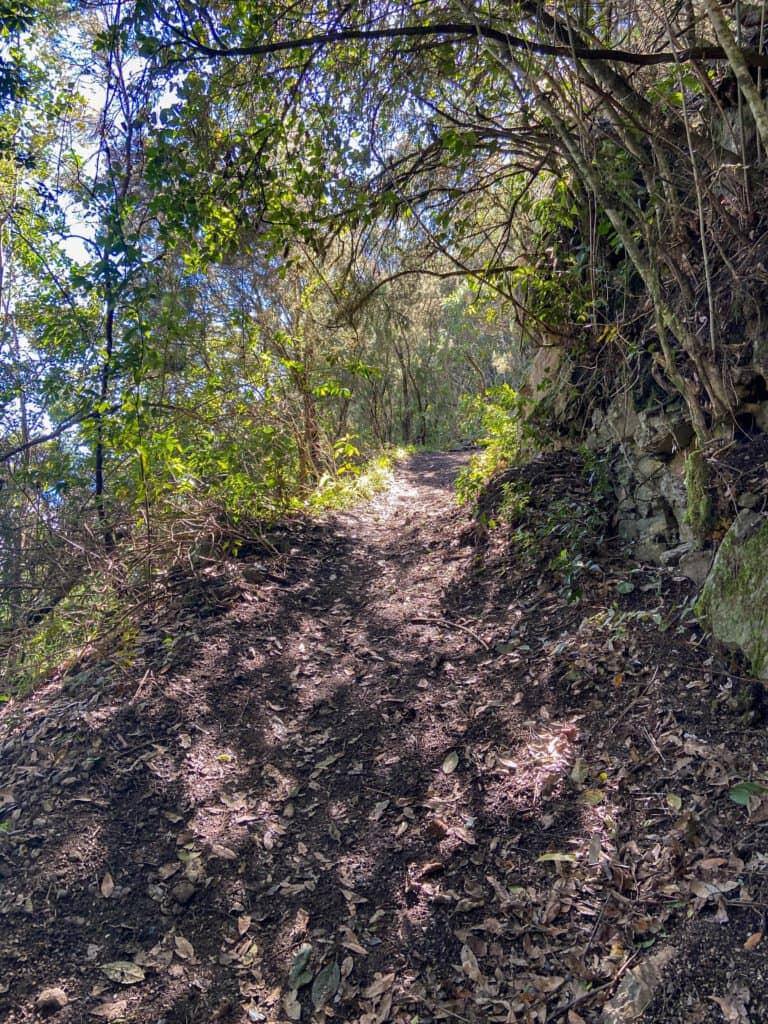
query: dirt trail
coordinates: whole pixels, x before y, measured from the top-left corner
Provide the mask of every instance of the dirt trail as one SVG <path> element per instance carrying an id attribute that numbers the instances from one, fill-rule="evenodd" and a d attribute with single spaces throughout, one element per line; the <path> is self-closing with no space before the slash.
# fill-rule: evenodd
<path id="1" fill-rule="evenodd" d="M 272 539 L 283 553 L 178 576 L 167 600 L 111 657 L 95 657 L 3 709 L 0 725 L 4 832 L 0 832 L 0 1017 L 11 1024 L 33 1021 L 41 989 L 61 989 L 49 1012 L 65 1024 L 97 1019 L 161 1024 L 331 1019 L 372 1024 L 413 1021 L 597 1021 L 638 963 L 652 964 L 666 983 L 652 981 L 648 1021 L 720 1021 L 719 998 L 762 1020 L 766 958 L 759 939 L 747 954 L 742 944 L 760 930 L 764 865 L 753 857 L 754 828 L 727 795 L 728 786 L 753 769 L 765 747 L 762 732 L 746 733 L 738 755 L 707 709 L 719 691 L 694 629 L 667 616 L 661 591 L 669 588 L 680 609 L 679 582 L 639 571 L 636 599 L 612 626 L 617 584 L 605 552 L 579 604 L 570 604 L 541 566 L 513 565 L 502 543 L 479 548 L 451 485 L 465 455 L 421 455 L 399 470 L 393 487 L 365 508 L 317 523 L 296 523 Z M 584 487 L 561 458 L 543 464 L 541 488 Z M 696 981 L 697 941 L 707 947 L 707 967 Z"/>

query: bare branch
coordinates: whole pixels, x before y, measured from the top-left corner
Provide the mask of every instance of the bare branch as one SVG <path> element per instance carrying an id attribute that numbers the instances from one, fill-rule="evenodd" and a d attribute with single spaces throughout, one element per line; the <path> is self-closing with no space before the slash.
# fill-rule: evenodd
<path id="1" fill-rule="evenodd" d="M 689 47 L 676 53 L 671 51 L 644 53 L 612 48 L 559 45 L 540 43 L 483 25 L 458 22 L 432 25 L 391 27 L 376 29 L 339 29 L 294 39 L 286 39 L 235 46 L 210 46 L 175 27 L 170 27 L 176 37 L 202 55 L 209 57 L 228 57 L 261 56 L 307 48 L 322 47 L 347 42 L 407 38 L 438 38 L 450 43 L 463 39 L 481 39 L 499 44 L 509 51 L 518 50 L 539 55 L 591 61 L 607 61 L 638 66 L 648 66 L 696 61 L 723 61 L 729 58 L 721 46 L 702 45 Z M 746 66 L 768 68 L 768 57 L 751 50 L 740 50 Z"/>

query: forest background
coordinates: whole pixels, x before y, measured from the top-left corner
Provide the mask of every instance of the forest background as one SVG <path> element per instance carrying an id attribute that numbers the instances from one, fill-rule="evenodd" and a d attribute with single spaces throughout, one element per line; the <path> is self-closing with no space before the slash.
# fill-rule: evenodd
<path id="1" fill-rule="evenodd" d="M 11 3 L 0 3 L 0 579 L 4 661 L 9 674 L 37 673 L 67 646 L 114 623 L 173 561 L 203 559 L 216 549 L 235 555 L 282 514 L 342 502 L 374 485 L 396 445 L 443 446 L 484 436 L 486 453 L 464 479 L 464 494 L 531 444 L 579 445 L 618 397 L 630 396 L 635 408 L 680 407 L 690 428 L 689 461 L 766 425 L 768 349 L 765 342 L 766 216 L 765 4 L 540 2 L 198 3 L 183 0 Z"/>

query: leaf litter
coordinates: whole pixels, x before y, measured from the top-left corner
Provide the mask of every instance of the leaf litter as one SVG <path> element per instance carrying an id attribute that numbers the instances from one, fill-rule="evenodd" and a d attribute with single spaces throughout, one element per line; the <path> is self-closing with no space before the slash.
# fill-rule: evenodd
<path id="1" fill-rule="evenodd" d="M 463 456 L 421 456 L 401 471 L 392 490 L 357 512 L 284 526 L 271 555 L 278 583 L 245 584 L 237 560 L 169 584 L 165 601 L 147 612 L 129 658 L 93 657 L 53 677 L 35 694 L 8 702 L 0 713 L 4 781 L 0 805 L 0 911 L 2 918 L 0 1013 L 10 1024 L 32 1023 L 41 990 L 65 991 L 56 1021 L 268 1022 L 337 1019 L 364 1024 L 446 1021 L 686 1022 L 766 1020 L 768 868 L 761 829 L 768 816 L 764 729 L 740 719 L 738 675 L 716 660 L 683 610 L 691 587 L 669 570 L 632 567 L 633 589 L 617 587 L 630 574 L 624 553 L 595 537 L 592 559 L 601 569 L 585 582 L 577 603 L 565 595 L 545 556 L 522 558 L 506 526 L 478 541 L 448 488 Z M 542 502 L 589 501 L 578 466 L 561 455 L 518 470 Z M 206 588 L 229 595 L 212 614 Z M 162 670 L 162 685 L 136 687 Z M 168 653 L 161 638 L 179 638 Z"/>

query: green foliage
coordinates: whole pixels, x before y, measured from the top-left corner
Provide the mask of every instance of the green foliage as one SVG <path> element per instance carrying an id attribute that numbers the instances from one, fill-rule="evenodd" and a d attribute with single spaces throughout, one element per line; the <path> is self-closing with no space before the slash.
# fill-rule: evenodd
<path id="1" fill-rule="evenodd" d="M 12 695 L 22 693 L 31 688 L 55 669 L 65 669 L 89 653 L 93 645 L 111 636 L 111 650 L 117 652 L 122 645 L 121 633 L 125 633 L 125 625 L 116 625 L 124 613 L 117 590 L 105 580 L 86 574 L 51 611 L 26 633 L 21 648 L 11 643 L 0 653 L 0 663 L 5 684 Z"/>
<path id="2" fill-rule="evenodd" d="M 392 482 L 394 465 L 408 458 L 413 452 L 413 448 L 399 447 L 374 456 L 356 465 L 344 460 L 335 474 L 324 474 L 306 504 L 311 511 L 317 512 L 329 509 L 346 509 L 369 500 L 387 488 Z M 356 449 L 346 450 L 343 459 L 348 460 L 351 454 L 359 454 Z"/>
<path id="3" fill-rule="evenodd" d="M 604 533 L 606 522 L 605 512 L 598 503 L 585 503 L 572 498 L 562 498 L 546 508 L 536 530 L 540 538 L 555 540 L 558 550 L 550 560 L 548 567 L 560 577 L 565 594 L 570 601 L 577 601 L 581 595 L 579 580 L 592 564 L 589 555 Z"/>
<path id="4" fill-rule="evenodd" d="M 735 803 L 741 806 L 748 807 L 753 797 L 761 797 L 768 793 L 768 787 L 760 783 L 748 781 L 744 781 L 736 784 L 729 789 L 728 796 Z"/>
<path id="5" fill-rule="evenodd" d="M 480 454 L 472 456 L 469 463 L 460 473 L 456 485 L 458 498 L 461 503 L 476 499 L 484 486 L 501 469 L 518 463 L 525 453 L 530 451 L 536 436 L 528 422 L 533 406 L 532 400 L 520 395 L 508 383 L 486 389 L 483 396 L 464 396 L 463 405 L 465 430 L 483 449 Z"/>

